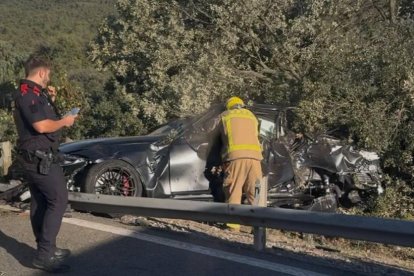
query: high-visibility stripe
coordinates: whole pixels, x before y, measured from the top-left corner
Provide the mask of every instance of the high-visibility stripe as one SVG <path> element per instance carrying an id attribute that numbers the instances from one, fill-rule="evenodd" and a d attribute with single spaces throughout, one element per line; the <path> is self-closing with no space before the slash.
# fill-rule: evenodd
<path id="1" fill-rule="evenodd" d="M 234 145 L 232 146 L 232 150 L 229 150 L 230 153 L 230 151 L 241 150 L 252 150 L 261 152 L 261 148 L 260 145 L 240 144 L 242 145 Z"/>
<path id="2" fill-rule="evenodd" d="M 254 115 L 250 114 L 234 114 L 230 113 L 224 116 L 225 121 L 226 120 L 228 120 L 232 118 L 244 118 L 251 119 L 255 121 L 256 121 L 256 117 Z"/>

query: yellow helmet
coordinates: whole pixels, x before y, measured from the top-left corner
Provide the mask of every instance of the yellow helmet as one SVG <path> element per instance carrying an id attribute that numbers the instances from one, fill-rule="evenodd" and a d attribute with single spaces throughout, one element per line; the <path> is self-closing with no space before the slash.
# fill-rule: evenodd
<path id="1" fill-rule="evenodd" d="M 236 105 L 244 106 L 244 104 L 243 100 L 238 97 L 232 97 L 228 99 L 226 103 L 226 109 L 228 109 L 228 110 L 232 108 Z"/>

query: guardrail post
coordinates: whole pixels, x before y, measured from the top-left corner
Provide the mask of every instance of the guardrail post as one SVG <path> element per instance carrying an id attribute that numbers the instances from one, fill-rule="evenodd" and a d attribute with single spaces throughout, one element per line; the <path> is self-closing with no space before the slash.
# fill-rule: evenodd
<path id="1" fill-rule="evenodd" d="M 0 165 L 2 168 L 2 176 L 7 175 L 9 167 L 10 167 L 12 162 L 11 147 L 11 142 L 7 141 L 5 142 L 1 142 L 0 145 L 0 152 L 1 150 L 0 159 Z"/>
<path id="2" fill-rule="evenodd" d="M 256 205 L 260 206 L 267 207 L 267 180 L 268 180 L 267 176 L 266 176 L 261 179 L 261 182 L 256 185 L 258 192 L 257 194 L 256 192 L 256 199 L 255 201 Z M 255 227 L 253 228 L 254 234 L 254 248 L 259 251 L 263 251 L 266 247 L 266 228 L 262 227 Z"/>

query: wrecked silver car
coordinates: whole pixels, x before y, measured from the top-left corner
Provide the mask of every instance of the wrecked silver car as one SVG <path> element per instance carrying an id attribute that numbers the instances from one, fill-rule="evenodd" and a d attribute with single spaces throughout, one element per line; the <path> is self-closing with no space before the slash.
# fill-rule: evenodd
<path id="1" fill-rule="evenodd" d="M 222 176 L 219 169 L 220 163 L 220 139 L 217 130 L 209 130 L 210 122 L 224 110 L 224 105 L 215 105 L 201 115 L 190 118 L 176 120 L 162 126 L 145 136 L 96 139 L 79 141 L 61 145 L 60 150 L 64 155 L 63 167 L 68 181 L 68 188 L 73 191 L 112 195 L 200 200 L 224 201 L 222 190 Z M 335 211 L 338 206 L 352 206 L 364 200 L 367 196 L 381 194 L 381 173 L 378 155 L 372 152 L 356 151 L 349 145 L 343 145 L 340 140 L 324 135 L 313 138 L 306 135 L 295 134 L 288 129 L 288 113 L 294 110 L 290 108 L 279 108 L 275 106 L 254 104 L 248 108 L 258 116 L 260 127 L 260 140 L 262 144 L 264 159 L 262 163 L 263 169 L 268 176 L 268 206 L 274 206 L 321 211 Z"/>

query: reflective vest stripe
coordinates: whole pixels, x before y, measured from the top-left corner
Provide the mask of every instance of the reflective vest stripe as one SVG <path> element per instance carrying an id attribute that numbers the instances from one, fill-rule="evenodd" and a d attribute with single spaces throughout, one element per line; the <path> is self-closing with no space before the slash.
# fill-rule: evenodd
<path id="1" fill-rule="evenodd" d="M 230 146 L 229 148 L 229 152 L 232 151 L 239 150 L 250 150 L 257 151 L 261 152 L 261 147 L 258 145 L 251 145 L 247 144 L 244 144 L 240 145 L 233 145 L 231 148 L 233 149 L 231 150 L 230 151 Z"/>

